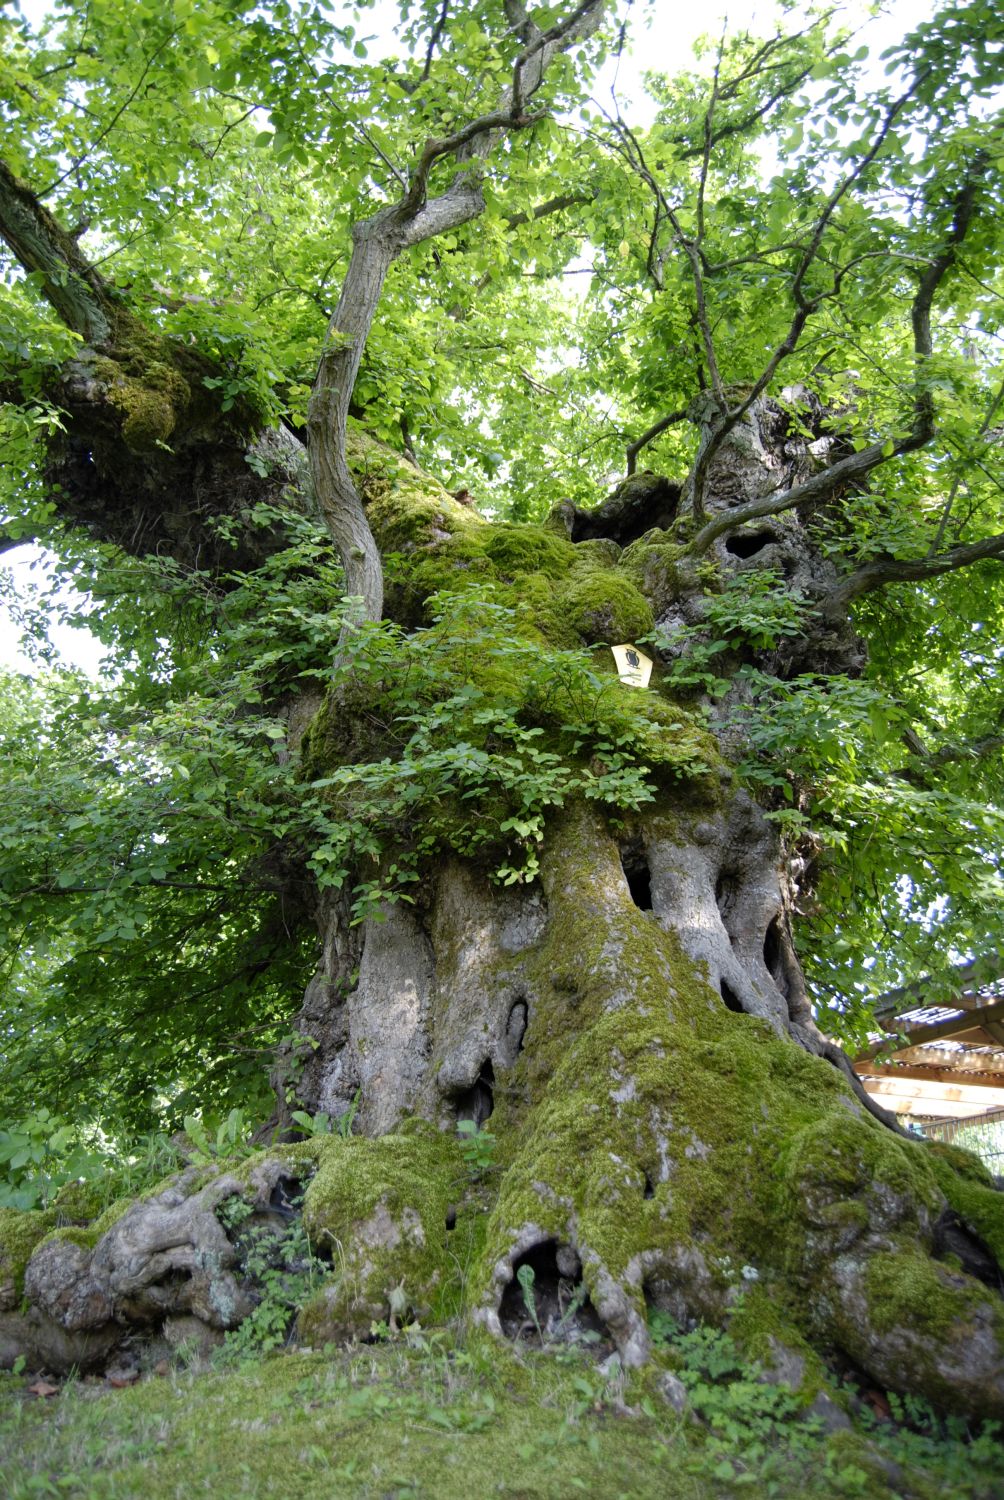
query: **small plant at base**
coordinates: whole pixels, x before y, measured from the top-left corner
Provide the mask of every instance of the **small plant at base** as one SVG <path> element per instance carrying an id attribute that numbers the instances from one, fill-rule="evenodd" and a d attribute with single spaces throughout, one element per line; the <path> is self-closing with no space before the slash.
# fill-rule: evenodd
<path id="1" fill-rule="evenodd" d="M 338 1135 L 344 1139 L 348 1138 L 352 1135 L 354 1122 L 359 1107 L 361 1096 L 361 1090 L 357 1090 L 347 1110 L 337 1116 L 334 1122 L 334 1127 Z"/>
<path id="2" fill-rule="evenodd" d="M 533 1268 L 527 1264 L 523 1264 L 516 1273 L 516 1278 L 521 1290 L 524 1305 L 530 1317 L 542 1344 L 544 1343 L 544 1336 L 538 1317 L 534 1292 L 535 1274 Z"/>
<path id="3" fill-rule="evenodd" d="M 259 1298 L 251 1313 L 235 1328 L 227 1332 L 217 1357 L 222 1364 L 230 1364 L 280 1348 L 287 1344 L 298 1312 L 319 1281 L 330 1276 L 331 1268 L 314 1254 L 301 1220 L 297 1217 L 277 1232 L 269 1227 L 247 1225 L 254 1211 L 242 1198 L 233 1198 L 221 1205 L 217 1215 L 237 1244 L 245 1277 Z M 290 1205 L 297 1209 L 298 1200 Z"/>
<path id="4" fill-rule="evenodd" d="M 461 1138 L 461 1148 L 464 1159 L 472 1178 L 479 1178 L 492 1167 L 496 1138 L 491 1132 L 486 1131 L 473 1119 L 462 1119 L 457 1122 L 457 1131 Z"/>
<path id="5" fill-rule="evenodd" d="M 207 1165 L 218 1158 L 246 1154 L 249 1149 L 248 1141 L 250 1125 L 242 1110 L 234 1107 L 211 1135 L 206 1123 L 197 1115 L 187 1115 L 184 1119 L 184 1129 L 193 1146 L 192 1161 L 197 1165 Z"/>
<path id="6" fill-rule="evenodd" d="M 303 1110 L 296 1110 L 291 1113 L 291 1118 L 300 1128 L 308 1138 L 332 1134 L 332 1123 L 330 1115 L 325 1112 L 318 1112 L 312 1115 Z"/>

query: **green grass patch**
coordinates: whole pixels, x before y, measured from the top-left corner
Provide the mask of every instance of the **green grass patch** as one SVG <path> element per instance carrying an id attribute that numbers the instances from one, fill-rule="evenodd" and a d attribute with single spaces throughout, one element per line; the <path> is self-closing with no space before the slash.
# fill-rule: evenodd
<path id="1" fill-rule="evenodd" d="M 729 1399 L 728 1375 L 686 1368 L 700 1419 L 679 1415 L 656 1393 L 655 1372 L 608 1378 L 575 1351 L 544 1353 L 502 1346 L 477 1335 L 461 1346 L 446 1334 L 421 1334 L 351 1351 L 279 1354 L 232 1370 L 178 1371 L 116 1391 L 99 1382 L 68 1381 L 49 1401 L 30 1396 L 26 1378 L 0 1378 L 0 1491 L 11 1500 L 51 1495 L 79 1500 L 164 1500 L 201 1495 L 312 1500 L 351 1497 L 426 1497 L 430 1500 L 468 1500 L 473 1494 L 563 1500 L 575 1494 L 626 1500 L 707 1500 L 739 1494 L 802 1497 L 811 1472 L 814 1500 L 915 1496 L 919 1499 L 994 1500 L 998 1449 L 987 1437 L 968 1444 L 960 1432 L 932 1437 L 902 1430 L 828 1437 L 792 1410 L 793 1400 L 757 1400 L 756 1423 L 773 1425 L 765 1443 L 747 1444 L 742 1381 Z M 718 1378 L 722 1395 L 716 1403 L 703 1387 Z"/>

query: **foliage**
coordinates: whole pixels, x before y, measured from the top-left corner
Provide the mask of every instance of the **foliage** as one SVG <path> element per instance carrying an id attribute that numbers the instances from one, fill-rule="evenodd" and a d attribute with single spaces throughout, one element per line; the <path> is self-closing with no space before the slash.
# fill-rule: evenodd
<path id="1" fill-rule="evenodd" d="M 322 795 L 304 803 L 318 830 L 308 862 L 321 885 L 339 889 L 354 880 L 354 920 L 374 914 L 383 902 L 411 899 L 406 888 L 418 882 L 421 863 L 444 849 L 484 860 L 495 879 L 504 884 L 530 881 L 539 869 L 538 853 L 549 813 L 578 795 L 618 811 L 634 809 L 653 799 L 653 722 L 642 710 L 627 712 L 616 677 L 596 671 L 585 652 L 544 648 L 523 636 L 518 612 L 493 602 L 489 589 L 472 587 L 458 594 L 439 594 L 434 627 L 409 634 L 388 621 L 356 632 L 337 668 L 330 700 L 332 719 L 340 721 L 342 696 L 368 711 L 379 759 L 365 759 L 357 742 L 341 750 L 347 763 L 312 781 L 311 790 Z M 694 741 L 674 744 L 666 738 L 660 770 L 677 777 L 704 770 Z M 327 742 L 322 722 L 309 755 L 322 762 L 340 756 L 336 728 Z M 669 714 L 664 728 L 683 730 L 683 718 Z M 375 869 L 372 878 L 358 878 L 366 860 Z"/>
<path id="2" fill-rule="evenodd" d="M 1000 530 L 1000 14 L 986 0 L 948 0 L 875 61 L 841 15 L 815 9 L 763 39 L 743 32 L 704 42 L 674 76 L 651 75 L 642 125 L 589 98 L 590 70 L 623 45 L 620 9 L 581 59 L 562 58 L 544 84 L 540 119 L 484 161 L 482 217 L 394 262 L 353 396 L 368 431 L 415 454 L 495 517 L 541 519 L 559 499 L 592 505 L 624 466 L 627 447 L 719 386 L 739 400 L 759 385 L 788 415 L 794 456 L 830 439 L 848 454 L 880 446 L 883 464 L 812 515 L 813 536 L 841 576 L 864 564 L 925 558 Z M 308 880 L 349 891 L 359 918 L 414 892 L 423 860 L 449 850 L 480 859 L 502 882 L 532 879 L 548 818 L 575 796 L 624 812 L 646 803 L 658 774 L 695 775 L 704 763 L 693 737 L 674 767 L 655 765 L 652 739 L 676 736 L 682 713 L 649 726 L 615 711 L 612 685 L 579 655 L 538 649 L 488 595 L 450 601 L 433 631 L 364 631 L 338 669 L 333 693 L 369 693 L 382 747 L 352 746 L 305 790 L 288 750 L 286 708 L 299 688 L 324 686 L 341 626 L 339 574 L 320 530 L 300 514 L 256 509 L 239 524 L 285 531 L 285 543 L 259 573 L 214 579 L 164 560 L 137 563 L 63 530 L 45 479 L 45 443 L 63 429 L 51 377 L 79 348 L 45 300 L 43 278 L 7 260 L 0 292 L 4 539 L 47 539 L 93 604 L 61 607 L 105 641 L 112 675 L 98 685 L 66 673 L 6 683 L 1 732 L 8 779 L 0 825 L 5 965 L 0 1113 L 14 1121 L 41 1107 L 129 1132 L 178 1123 L 201 1104 L 265 1112 L 266 1062 L 312 963 Z M 488 0 L 456 8 L 407 3 L 394 41 L 370 35 L 370 18 L 311 5 L 74 0 L 46 20 L 12 9 L 0 19 L 0 156 L 35 189 L 143 325 L 214 361 L 205 392 L 299 429 L 356 221 L 393 200 L 415 148 L 493 101 L 519 44 Z M 764 569 L 708 585 L 704 620 L 675 636 L 668 689 L 720 701 L 741 773 L 814 879 L 813 910 L 799 937 L 819 1002 L 848 1011 L 847 1034 L 861 1032 L 866 995 L 994 947 L 1001 899 L 1001 591 L 993 561 L 863 597 L 855 612 L 871 661 L 864 679 L 787 671 L 784 649 L 809 627 L 814 604 Z M 960 193 L 976 182 L 980 209 L 934 300 L 931 353 L 919 358 L 911 315 L 918 284 L 957 230 Z M 692 422 L 668 420 L 640 450 L 640 462 L 682 478 L 698 454 Z M 38 601 L 17 602 L 40 662 L 51 658 Z M 902 447 L 926 401 L 938 414 L 932 441 L 912 452 Z M 801 386 L 819 406 L 815 425 L 794 394 Z"/>
<path id="3" fill-rule="evenodd" d="M 286 840 L 298 818 L 294 769 L 284 751 L 286 728 L 272 697 L 276 680 L 310 680 L 322 672 L 337 633 L 338 617 L 318 606 L 315 590 L 333 582 L 314 530 L 293 525 L 293 540 L 262 573 L 241 578 L 218 606 L 207 579 L 181 577 L 170 565 L 119 563 L 101 572 L 107 600 L 100 627 L 125 670 L 118 680 L 89 681 L 74 672 L 42 676 L 34 685 L 8 675 L 10 716 L 0 726 L 6 766 L 0 929 L 7 955 L 8 1026 L 2 1046 L 18 1048 L 18 1065 L 4 1067 L 0 1096 L 9 1115 L 43 1100 L 74 1115 L 99 1113 L 130 1130 L 180 1124 L 184 1114 L 212 1096 L 215 1105 L 267 1110 L 264 1056 L 283 1030 L 289 990 L 303 982 L 309 965 L 300 883 L 287 867 Z M 100 1056 L 110 1098 L 95 1091 L 94 1061 Z M 226 635 L 208 634 L 216 607 L 227 621 Z M 155 1036 L 144 1022 L 157 1016 Z"/>
<path id="4" fill-rule="evenodd" d="M 940 1418 L 923 1402 L 892 1397 L 894 1424 L 881 1426 L 860 1410 L 857 1419 L 872 1442 L 826 1443 L 821 1423 L 798 1393 L 768 1377 L 760 1363 L 746 1359 L 729 1333 L 700 1323 L 686 1332 L 668 1314 L 654 1310 L 649 1321 L 654 1343 L 669 1355 L 674 1371 L 685 1387 L 692 1412 L 708 1431 L 704 1445 L 689 1461 L 691 1471 L 728 1486 L 730 1490 L 775 1496 L 790 1494 L 811 1464 L 819 1492 L 851 1497 L 872 1495 L 874 1482 L 890 1463 L 903 1467 L 911 1484 L 936 1471 L 951 1473 L 960 1493 L 983 1493 L 972 1472 L 987 1462 L 997 1442 L 995 1424 L 988 1424 L 966 1449 L 967 1428 L 960 1420 Z M 844 1392 L 852 1409 L 860 1404 L 852 1388 Z"/>
<path id="5" fill-rule="evenodd" d="M 460 1119 L 457 1124 L 457 1131 L 461 1138 L 461 1153 L 472 1177 L 476 1179 L 484 1175 L 493 1165 L 496 1138 L 493 1134 L 477 1124 L 473 1119 Z"/>
<path id="6" fill-rule="evenodd" d="M 205 1121 L 196 1115 L 185 1115 L 184 1129 L 192 1148 L 191 1159 L 195 1165 L 205 1166 L 220 1158 L 231 1158 L 247 1152 L 250 1148 L 248 1144 L 249 1127 L 243 1111 L 234 1107 L 212 1132 Z"/>
<path id="7" fill-rule="evenodd" d="M 286 1346 L 291 1336 L 297 1315 L 307 1298 L 331 1275 L 331 1266 L 312 1252 L 299 1212 L 299 1201 L 289 1203 L 290 1218 L 279 1232 L 271 1225 L 249 1224 L 253 1209 L 240 1198 L 230 1198 L 221 1206 L 217 1214 L 237 1244 L 242 1275 L 257 1300 L 250 1314 L 235 1328 L 228 1331 L 216 1357 L 221 1365 L 232 1365 Z"/>
<path id="8" fill-rule="evenodd" d="M 157 1131 L 144 1136 L 110 1138 L 103 1133 L 59 1118 L 44 1106 L 0 1130 L 0 1166 L 6 1170 L 0 1184 L 0 1207 L 27 1209 L 54 1207 L 71 1219 L 81 1216 L 75 1212 L 78 1200 L 87 1208 L 83 1218 L 92 1218 L 116 1197 L 140 1192 L 180 1165 L 180 1153 L 166 1135 Z"/>
<path id="9" fill-rule="evenodd" d="M 27 1209 L 47 1207 L 61 1186 L 68 1182 L 96 1176 L 104 1165 L 100 1156 L 79 1142 L 77 1128 L 57 1119 L 44 1107 L 0 1131 L 0 1166 L 5 1167 L 5 1179 L 0 1184 L 0 1206 Z"/>

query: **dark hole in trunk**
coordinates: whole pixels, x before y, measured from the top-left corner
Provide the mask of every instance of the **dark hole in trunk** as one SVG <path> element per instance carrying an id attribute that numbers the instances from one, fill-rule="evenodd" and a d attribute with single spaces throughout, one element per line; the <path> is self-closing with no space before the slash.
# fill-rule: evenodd
<path id="1" fill-rule="evenodd" d="M 765 937 L 763 950 L 764 964 L 782 995 L 787 999 L 790 992 L 790 987 L 785 962 L 785 956 L 780 933 L 780 918 L 774 918 L 769 925 Z"/>
<path id="2" fill-rule="evenodd" d="M 277 1181 L 269 1198 L 269 1210 L 287 1222 L 299 1217 L 299 1207 L 303 1194 L 303 1183 L 298 1179 L 281 1175 Z"/>
<path id="3" fill-rule="evenodd" d="M 965 1271 L 999 1294 L 1004 1296 L 1004 1273 L 986 1244 L 968 1229 L 953 1210 L 945 1208 L 934 1226 L 934 1255 L 941 1259 L 952 1254 L 960 1260 Z"/>
<path id="4" fill-rule="evenodd" d="M 623 548 L 655 528 L 669 528 L 675 521 L 682 487 L 664 477 L 645 472 L 636 475 L 624 482 L 598 507 L 593 511 L 571 510 L 570 539 L 575 542 L 608 537 Z"/>
<path id="5" fill-rule="evenodd" d="M 578 1255 L 572 1247 L 549 1240 L 530 1249 L 514 1263 L 514 1273 L 502 1296 L 498 1314 L 506 1337 L 548 1343 L 590 1344 L 600 1354 L 613 1347 L 608 1332 L 585 1292 Z"/>
<path id="6" fill-rule="evenodd" d="M 738 894 L 738 882 L 735 876 L 729 872 L 723 871 L 718 874 L 715 890 L 715 899 L 722 917 L 724 921 Z"/>
<path id="7" fill-rule="evenodd" d="M 445 1225 L 447 1232 L 455 1230 L 457 1219 L 457 1211 L 455 1205 L 449 1205 L 446 1214 Z"/>
<path id="8" fill-rule="evenodd" d="M 726 539 L 725 546 L 727 552 L 741 559 L 747 559 L 755 555 L 769 545 L 777 541 L 776 535 L 768 530 L 752 533 L 736 533 Z"/>
<path id="9" fill-rule="evenodd" d="M 525 1000 L 518 1000 L 513 1005 L 510 1011 L 506 1026 L 506 1035 L 507 1051 L 512 1061 L 522 1050 L 528 1019 L 528 1007 Z"/>
<path id="10" fill-rule="evenodd" d="M 495 1077 L 491 1058 L 484 1060 L 478 1077 L 473 1086 L 458 1097 L 456 1102 L 457 1120 L 468 1119 L 473 1120 L 478 1127 L 492 1115 Z"/>
<path id="11" fill-rule="evenodd" d="M 652 1199 L 654 1196 L 654 1186 L 651 1177 L 646 1172 L 644 1182 L 644 1188 L 643 1197 L 646 1199 Z"/>
<path id="12" fill-rule="evenodd" d="M 727 1008 L 731 1011 L 738 1014 L 744 1014 L 743 1008 L 734 990 L 723 979 L 720 983 L 720 988 L 721 996 Z"/>
<path id="13" fill-rule="evenodd" d="M 652 912 L 651 875 L 644 848 L 639 842 L 634 842 L 623 847 L 620 852 L 622 868 L 632 900 L 639 909 Z"/>

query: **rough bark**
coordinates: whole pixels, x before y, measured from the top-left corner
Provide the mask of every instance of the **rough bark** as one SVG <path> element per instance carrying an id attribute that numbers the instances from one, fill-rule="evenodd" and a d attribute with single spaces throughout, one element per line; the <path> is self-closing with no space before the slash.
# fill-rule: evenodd
<path id="1" fill-rule="evenodd" d="M 164 337 L 138 317 L 118 290 L 89 263 L 74 239 L 5 163 L 0 160 L 0 233 L 25 271 L 40 277 L 39 290 L 82 343 L 77 355 L 48 377 L 45 394 L 62 410 L 62 429 L 49 444 L 43 476 L 63 523 L 78 527 L 134 556 L 155 554 L 222 580 L 227 571 L 256 568 L 282 544 L 281 526 L 251 526 L 249 516 L 262 503 L 305 509 L 310 504 L 304 447 L 288 430 L 268 425 L 248 401 L 239 398 L 224 412 L 222 388 L 227 373 L 195 347 Z M 12 384 L 0 391 L 3 399 L 19 400 L 19 391 Z"/>
<path id="2" fill-rule="evenodd" d="M 615 825 L 590 803 L 570 805 L 548 826 L 539 881 L 502 890 L 483 863 L 446 856 L 427 862 L 420 900 L 354 926 L 347 895 L 326 892 L 318 904 L 322 956 L 296 1022 L 303 1041 L 276 1068 L 285 1103 L 356 1118 L 361 1137 L 261 1161 L 245 1176 L 185 1177 L 112 1223 L 74 1237 L 38 1221 L 0 1226 L 0 1362 L 22 1354 L 48 1368 L 105 1361 L 131 1330 L 169 1338 L 181 1318 L 218 1331 L 240 1320 L 250 1303 L 217 1208 L 235 1195 L 265 1215 L 280 1175 L 316 1169 L 303 1212 L 316 1246 L 339 1245 L 344 1275 L 304 1312 L 301 1330 L 314 1341 L 365 1334 L 396 1286 L 424 1321 L 451 1309 L 501 1335 L 520 1337 L 525 1324 L 515 1275 L 531 1266 L 543 1309 L 580 1284 L 588 1295 L 564 1332 L 594 1331 L 630 1365 L 648 1357 L 650 1310 L 727 1325 L 756 1349 L 766 1337 L 964 1413 L 1004 1416 L 1004 1210 L 989 1180 L 967 1156 L 905 1139 L 873 1117 L 844 1060 L 813 1020 L 789 927 L 797 884 L 760 809 L 734 784 L 726 736 L 701 767 L 662 780 L 650 808 Z M 406 626 L 425 625 L 427 596 L 471 572 L 526 595 L 537 639 L 584 645 L 634 638 L 655 622 L 672 642 L 673 626 L 702 627 L 709 580 L 767 567 L 818 609 L 800 636 L 755 661 L 781 674 L 859 671 L 864 658 L 845 606 L 870 580 L 847 581 L 813 543 L 813 511 L 868 475 L 885 446 L 846 456 L 821 426 L 812 442 L 790 436 L 787 416 L 760 391 L 735 402 L 725 431 L 719 391 L 690 412 L 703 429 L 696 485 L 636 474 L 595 512 L 560 506 L 546 528 L 489 528 L 431 483 L 382 472 L 367 489 L 349 470 L 345 424 L 355 374 L 384 279 L 396 254 L 480 211 L 477 159 L 498 131 L 518 128 L 552 51 L 598 19 L 599 5 L 577 6 L 566 29 L 548 40 L 514 3 L 508 11 L 526 46 L 499 111 L 426 148 L 400 202 L 356 229 L 351 265 L 319 369 L 310 412 L 311 463 L 317 495 L 365 618 L 383 610 L 381 550 L 405 558 L 389 607 Z M 65 517 L 134 552 L 164 551 L 189 568 L 252 567 L 275 543 L 238 527 L 236 544 L 215 527 L 262 497 L 288 500 L 303 456 L 288 434 L 261 434 L 252 411 L 225 416 L 205 382 L 213 368 L 132 320 L 22 185 L 0 178 L 0 230 L 86 345 L 54 390 L 69 419 L 48 468 Z M 320 779 L 343 759 L 373 704 L 340 698 L 323 705 L 309 732 L 306 765 Z M 458 1119 L 490 1124 L 497 1141 L 493 1172 L 467 1183 L 454 1134 Z M 446 155 L 459 167 L 450 187 L 429 201 L 429 172 Z M 927 440 L 929 411 L 918 405 L 916 428 L 899 452 Z M 253 444 L 269 459 L 264 478 L 245 463 Z M 514 568 L 491 540 L 499 534 L 524 561 Z M 465 1247 L 466 1287 L 454 1285 L 459 1246 Z M 922 287 L 928 307 L 944 265 Z"/>
<path id="3" fill-rule="evenodd" d="M 422 1119 L 446 1142 L 459 1119 L 487 1125 L 499 1142 L 486 1241 L 470 1283 L 467 1314 L 501 1335 L 518 1336 L 525 1322 L 515 1272 L 530 1264 L 545 1304 L 582 1280 L 589 1292 L 580 1330 L 594 1329 L 631 1364 L 648 1357 L 647 1312 L 660 1307 L 686 1325 L 701 1320 L 743 1328 L 759 1319 L 792 1348 L 807 1343 L 832 1364 L 894 1390 L 921 1392 L 941 1407 L 982 1414 L 1004 1412 L 1004 1206 L 977 1164 L 892 1130 L 814 1020 L 789 928 L 798 879 L 782 862 L 774 831 L 722 762 L 717 771 L 662 790 L 655 804 L 613 829 L 594 808 L 571 808 L 550 827 L 539 884 L 501 890 L 478 864 L 449 858 L 428 867 L 419 900 L 353 927 L 347 897 L 328 893 L 321 904 L 323 954 L 298 1021 L 305 1038 L 294 1083 L 301 1104 L 339 1116 L 357 1107 L 357 1126 L 376 1146 Z M 837 587 L 838 567 L 814 546 L 812 510 L 796 507 L 764 529 L 727 523 L 764 485 L 796 487 L 837 448 L 832 438 L 792 441 L 781 409 L 760 401 L 729 435 L 709 466 L 708 513 L 722 522 L 712 550 L 719 576 L 767 566 L 812 602 Z M 550 533 L 524 528 L 542 547 L 547 534 L 571 538 L 570 577 L 587 564 L 641 587 L 659 624 L 700 624 L 709 591 L 673 539 L 680 486 L 638 474 L 594 513 L 558 506 Z M 430 487 L 410 526 L 386 494 L 370 507 L 374 529 L 425 580 L 489 539 L 457 505 Z M 847 615 L 810 617 L 802 637 L 758 661 L 776 671 L 858 671 L 865 655 Z M 331 769 L 351 739 L 342 702 L 323 710 L 311 733 L 312 770 Z M 312 1337 L 352 1330 L 353 1310 L 334 1292 L 312 1312 Z M 619 638 L 613 603 L 584 615 L 584 640 Z M 406 589 L 393 599 L 413 625 L 423 617 Z M 550 577 L 561 617 L 563 584 Z"/>
<path id="4" fill-rule="evenodd" d="M 348 412 L 364 349 L 390 267 L 398 256 L 421 243 L 469 222 L 485 209 L 480 167 L 503 135 L 526 128 L 541 117 L 527 112 L 553 58 L 594 33 L 603 17 L 605 0 L 583 0 L 545 31 L 536 26 L 519 0 L 510 0 L 505 9 L 511 27 L 524 44 L 514 63 L 511 78 L 493 110 L 468 122 L 448 137 L 427 139 L 408 181 L 401 180 L 401 199 L 353 227 L 352 250 L 348 270 L 329 327 L 309 406 L 310 456 L 314 493 L 343 565 L 347 596 L 357 602 L 345 621 L 347 631 L 362 621 L 378 621 L 383 615 L 383 571 L 379 549 L 370 529 L 363 502 L 350 469 L 346 449 Z M 429 197 L 430 176 L 438 162 L 451 158 L 457 172 L 444 192 Z"/>

